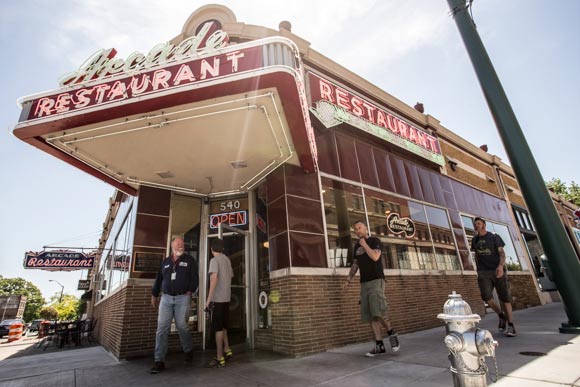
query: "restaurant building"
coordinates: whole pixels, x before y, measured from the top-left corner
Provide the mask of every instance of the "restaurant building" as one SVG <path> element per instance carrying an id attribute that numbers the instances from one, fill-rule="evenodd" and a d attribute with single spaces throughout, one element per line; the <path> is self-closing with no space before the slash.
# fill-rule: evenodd
<path id="1" fill-rule="evenodd" d="M 550 301 L 539 287 L 516 214 L 528 213 L 512 169 L 499 159 L 444 128 L 436 118 L 407 105 L 314 50 L 307 41 L 293 34 L 289 22 L 281 22 L 278 30 L 241 23 L 226 7 L 210 4 L 192 13 L 179 35 L 167 43 L 154 46 L 148 54 L 135 53 L 121 60 L 113 49 L 103 49 L 87 59 L 79 69 L 61 78 L 58 90 L 22 99 L 22 116 L 14 132 L 22 140 L 116 187 L 103 226 L 98 264 L 90 274 L 89 313 L 98 320 L 95 335 L 100 343 L 119 358 L 153 354 L 157 313 L 150 305 L 150 290 L 161 260 L 168 254 L 171 237 L 183 236 L 187 252 L 197 260 L 200 272 L 199 295 L 193 300 L 190 318 L 196 349 L 206 349 L 212 344 L 197 302 L 206 298 L 210 241 L 221 235 L 233 267 L 230 340 L 233 344 L 299 356 L 369 339 L 369 328 L 360 322 L 357 286 L 342 291 L 340 286 L 348 272 L 355 236 L 350 225 L 356 220 L 366 220 L 373 235 L 382 240 L 390 315 L 395 328 L 400 334 L 442 325 L 436 317 L 452 289 L 462 294 L 476 314 L 486 313 L 478 292 L 474 262 L 469 250 L 475 215 L 487 219 L 489 229 L 504 238 L 516 310 Z M 172 347 L 178 348 L 177 334 L 171 336 Z"/>

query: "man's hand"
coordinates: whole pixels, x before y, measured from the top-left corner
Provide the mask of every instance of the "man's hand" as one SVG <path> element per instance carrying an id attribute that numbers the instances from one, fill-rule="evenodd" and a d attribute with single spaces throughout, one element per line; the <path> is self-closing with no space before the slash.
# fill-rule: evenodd
<path id="1" fill-rule="evenodd" d="M 504 275 L 504 269 L 503 265 L 501 265 L 496 268 L 496 278 L 502 278 Z"/>
<path id="2" fill-rule="evenodd" d="M 209 309 L 210 302 L 209 298 L 208 298 L 205 304 L 205 309 Z"/>
<path id="3" fill-rule="evenodd" d="M 158 297 L 156 297 L 152 295 L 151 298 L 151 305 L 155 308 L 159 307 L 158 306 Z"/>
<path id="4" fill-rule="evenodd" d="M 359 239 L 359 243 L 363 248 L 368 247 L 368 245 L 365 238 L 363 237 Z"/>
<path id="5" fill-rule="evenodd" d="M 350 283 L 350 279 L 347 278 L 343 284 L 342 286 L 342 290 L 344 290 L 348 287 Z"/>

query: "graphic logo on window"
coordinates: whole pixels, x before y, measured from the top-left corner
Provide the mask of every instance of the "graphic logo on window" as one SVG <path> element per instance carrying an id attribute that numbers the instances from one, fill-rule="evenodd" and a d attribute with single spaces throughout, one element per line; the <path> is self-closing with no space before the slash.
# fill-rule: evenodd
<path id="1" fill-rule="evenodd" d="M 404 217 L 402 219 L 398 213 L 391 213 L 387 218 L 387 226 L 390 232 L 397 234 L 404 234 L 406 238 L 412 238 L 415 234 L 415 224 L 410 218 Z"/>

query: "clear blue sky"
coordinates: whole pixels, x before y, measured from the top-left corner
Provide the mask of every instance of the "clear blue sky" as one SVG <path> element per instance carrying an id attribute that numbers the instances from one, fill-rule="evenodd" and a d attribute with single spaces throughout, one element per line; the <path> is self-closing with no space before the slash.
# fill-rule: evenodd
<path id="1" fill-rule="evenodd" d="M 75 290 L 81 272 L 51 272 L 22 269 L 24 251 L 38 251 L 45 245 L 96 247 L 113 188 L 16 139 L 11 132 L 21 113 L 15 102 L 19 97 L 56 88 L 58 76 L 73 70 L 96 49 L 115 47 L 122 58 L 134 51 L 147 52 L 152 46 L 177 36 L 190 13 L 206 3 L 198 1 L 106 0 L 64 1 L 22 0 L 0 4 L 0 42 L 3 49 L 0 101 L 0 204 L 0 274 L 6 277 L 22 277 L 35 283 L 47 298 L 61 289 L 51 278 L 65 285 L 65 293 L 81 294 Z M 443 125 L 476 145 L 487 144 L 490 152 L 508 161 L 460 37 L 445 0 L 309 1 L 218 1 L 231 8 L 239 21 L 277 29 L 280 21 L 289 19 L 295 33 L 310 42 L 312 47 L 412 106 L 419 101 L 425 105 L 426 112 L 440 120 Z M 575 113 L 580 102 L 580 52 L 578 48 L 580 0 L 474 0 L 473 13 L 480 34 L 502 82 L 544 178 L 558 177 L 567 182 L 580 182 L 578 142 L 579 125 Z"/>

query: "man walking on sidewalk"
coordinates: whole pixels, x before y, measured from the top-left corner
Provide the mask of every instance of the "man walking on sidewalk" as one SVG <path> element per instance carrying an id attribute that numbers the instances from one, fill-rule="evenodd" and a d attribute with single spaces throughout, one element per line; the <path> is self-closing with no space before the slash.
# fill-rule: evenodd
<path id="1" fill-rule="evenodd" d="M 206 309 L 210 308 L 210 304 L 213 304 L 213 308 L 211 324 L 211 330 L 215 332 L 215 336 L 217 353 L 215 358 L 209 364 L 210 367 L 221 367 L 225 366 L 225 361 L 229 359 L 233 356 L 231 348 L 230 350 L 227 330 L 229 323 L 229 306 L 231 298 L 231 281 L 233 276 L 233 272 L 230 259 L 224 253 L 224 243 L 222 239 L 215 238 L 211 243 L 211 252 L 213 256 L 209 263 L 210 285 L 205 306 Z"/>
<path id="2" fill-rule="evenodd" d="M 197 268 L 193 257 L 184 253 L 184 239 L 177 237 L 172 240 L 171 245 L 172 254 L 163 261 L 161 265 L 151 292 L 151 304 L 155 308 L 159 305 L 158 318 L 158 325 L 156 333 L 156 342 L 154 354 L 155 363 L 150 371 L 153 375 L 166 369 L 164 362 L 168 347 L 168 337 L 171 326 L 171 321 L 174 319 L 184 353 L 186 362 L 191 362 L 193 358 L 192 337 L 187 322 L 191 306 L 191 296 L 197 290 L 199 281 Z M 159 303 L 159 296 L 161 291 L 163 292 Z"/>
<path id="3" fill-rule="evenodd" d="M 495 233 L 487 232 L 486 227 L 486 221 L 479 217 L 474 218 L 474 226 L 477 234 L 472 241 L 472 249 L 475 253 L 478 277 L 478 284 L 482 299 L 499 315 L 499 321 L 498 330 L 505 333 L 509 337 L 513 337 L 517 335 L 515 327 L 513 323 L 513 317 L 508 276 L 505 270 L 505 260 L 506 258 L 504 248 L 505 244 L 501 237 Z M 498 297 L 504 305 L 505 313 L 501 310 L 499 305 L 494 301 L 492 294 L 495 287 Z"/>
<path id="4" fill-rule="evenodd" d="M 377 238 L 369 236 L 368 228 L 365 222 L 359 220 L 353 224 L 354 232 L 360 240 L 354 245 L 353 256 L 353 260 L 349 274 L 342 288 L 346 289 L 349 285 L 359 268 L 360 268 L 360 282 L 361 286 L 360 295 L 360 308 L 362 321 L 370 323 L 376 344 L 372 350 L 366 353 L 366 356 L 371 357 L 385 353 L 386 351 L 383 341 L 382 332 L 382 327 L 386 327 L 389 338 L 390 344 L 393 351 L 398 351 L 400 347 L 398 337 L 392 328 L 389 320 L 386 316 L 387 306 L 384 290 L 385 280 L 381 256 L 382 254 L 381 241 Z"/>

